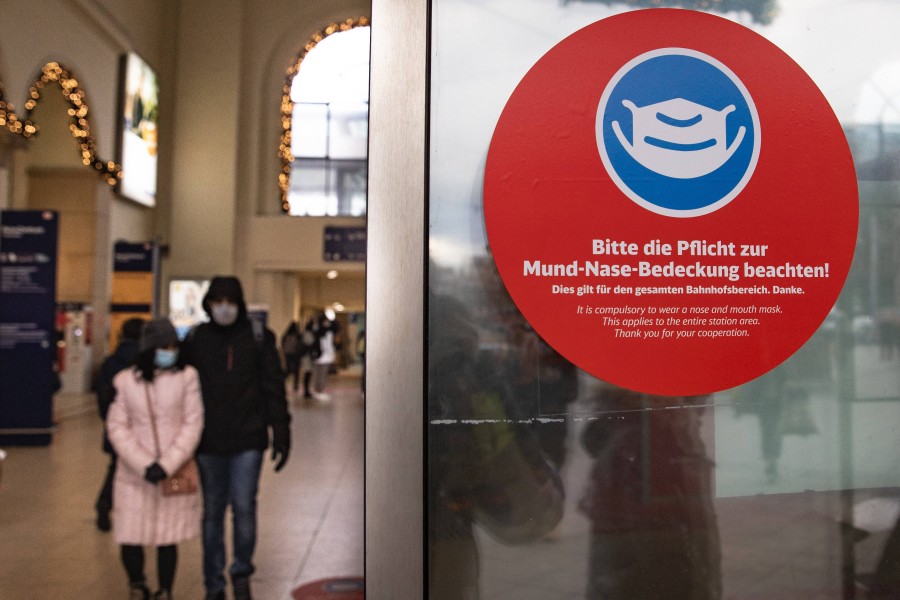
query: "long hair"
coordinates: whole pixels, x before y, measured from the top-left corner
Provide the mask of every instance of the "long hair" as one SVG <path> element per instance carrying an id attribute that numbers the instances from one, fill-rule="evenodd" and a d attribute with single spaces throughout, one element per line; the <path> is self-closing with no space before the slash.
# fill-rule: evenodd
<path id="1" fill-rule="evenodd" d="M 157 368 L 155 364 L 155 354 L 156 348 L 148 348 L 138 353 L 134 362 L 134 370 L 138 371 L 142 379 L 148 382 L 153 382 L 155 372 Z M 177 361 L 171 370 L 176 371 L 181 370 L 187 365 L 185 354 L 179 345 L 179 352 Z"/>

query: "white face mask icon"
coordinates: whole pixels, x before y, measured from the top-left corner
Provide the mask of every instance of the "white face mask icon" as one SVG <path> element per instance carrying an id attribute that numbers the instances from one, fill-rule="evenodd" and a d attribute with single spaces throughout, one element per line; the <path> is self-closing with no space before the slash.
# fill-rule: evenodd
<path id="1" fill-rule="evenodd" d="M 633 123 L 632 144 L 624 135 L 618 121 L 612 121 L 612 127 L 620 143 L 635 160 L 648 169 L 665 176 L 681 179 L 691 179 L 707 175 L 722 166 L 733 154 L 742 142 L 747 129 L 742 125 L 730 147 L 726 146 L 727 115 L 735 110 L 735 105 L 730 105 L 719 111 L 681 98 L 670 100 L 641 107 L 626 99 L 622 104 L 631 111 Z"/>

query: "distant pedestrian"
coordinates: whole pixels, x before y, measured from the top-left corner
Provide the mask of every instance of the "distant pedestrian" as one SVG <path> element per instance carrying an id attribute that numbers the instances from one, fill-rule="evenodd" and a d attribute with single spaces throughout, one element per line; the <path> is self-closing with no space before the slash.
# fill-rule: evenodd
<path id="1" fill-rule="evenodd" d="M 307 400 L 313 398 L 311 389 L 314 366 L 314 362 L 320 354 L 318 318 L 314 317 L 310 317 L 307 321 L 304 327 L 301 338 L 302 351 L 301 360 L 301 367 L 303 383 L 303 398 Z"/>
<path id="2" fill-rule="evenodd" d="M 365 329 L 361 329 L 358 334 L 356 344 L 356 351 L 362 364 L 361 385 L 361 391 L 364 397 L 366 389 L 366 334 Z"/>
<path id="3" fill-rule="evenodd" d="M 319 350 L 318 357 L 313 360 L 313 381 L 314 399 L 325 402 L 330 401 L 331 397 L 326 392 L 328 376 L 336 361 L 339 331 L 337 324 L 321 312 L 317 320 L 317 325 Z"/>
<path id="4" fill-rule="evenodd" d="M 297 393 L 299 389 L 301 360 L 303 353 L 301 334 L 299 327 L 296 321 L 292 321 L 282 335 L 281 340 L 281 346 L 285 364 L 285 371 L 288 376 L 292 378 L 291 387 L 293 395 Z"/>

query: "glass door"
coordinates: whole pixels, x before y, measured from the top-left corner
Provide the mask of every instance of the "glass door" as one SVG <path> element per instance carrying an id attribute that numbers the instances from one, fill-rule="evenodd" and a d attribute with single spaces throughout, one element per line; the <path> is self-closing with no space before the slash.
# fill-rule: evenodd
<path id="1" fill-rule="evenodd" d="M 899 596 L 900 475 L 896 467 L 900 410 L 900 182 L 900 55 L 893 24 L 900 22 L 900 7 L 888 0 L 837 4 L 821 1 L 727 3 L 711 23 L 699 12 L 673 18 L 699 19 L 699 53 L 671 51 L 666 19 L 628 22 L 615 32 L 609 21 L 646 3 L 432 0 L 430 15 L 425 398 L 424 587 L 430 599 L 894 598 Z M 705 152 L 707 167 L 664 173 L 665 181 L 720 176 L 731 160 L 731 146 L 747 148 L 741 172 L 718 197 L 646 211 L 646 230 L 665 234 L 609 237 L 604 212 L 565 211 L 587 184 L 618 169 L 617 157 L 597 157 L 604 119 L 581 98 L 614 98 L 633 70 L 595 81 L 584 79 L 585 65 L 608 60 L 625 46 L 657 37 L 676 70 L 683 60 L 737 82 L 734 102 L 706 104 L 676 94 L 641 116 L 649 101 L 632 102 L 629 116 L 616 117 L 635 160 L 656 174 L 672 167 L 677 151 Z M 594 220 L 585 259 L 551 249 L 565 245 L 555 220 L 580 233 L 585 219 Z M 636 346 L 627 337 L 651 332 L 711 337 L 696 346 L 652 339 Z M 754 223 L 730 218 L 744 195 L 771 205 Z M 630 175 L 619 174 L 623 203 L 653 195 Z M 569 157 L 593 152 L 588 164 L 605 171 L 579 179 Z M 563 311 L 611 311 L 581 328 Z M 789 261 L 778 262 L 763 245 L 788 246 L 803 239 Z M 639 279 L 638 269 L 670 268 L 672 280 Z M 719 237 L 699 235 L 702 220 L 718 219 Z M 569 121 L 590 123 L 590 136 L 569 136 Z M 614 280 L 632 288 L 627 301 L 613 302 Z M 609 266 L 634 266 L 634 278 L 615 280 Z M 677 309 L 677 316 L 654 315 L 635 313 L 640 307 Z M 802 214 L 782 212 L 775 203 L 802 202 Z M 640 155 L 635 130 L 649 126 Z M 700 10 L 709 3 L 686 2 L 679 7 Z M 501 199 L 519 210 L 494 211 Z M 667 241 L 674 259 L 659 258 Z M 669 67 L 651 76 L 666 82 Z M 746 124 L 732 120 L 744 109 Z M 552 295 L 532 298 L 534 288 Z"/>

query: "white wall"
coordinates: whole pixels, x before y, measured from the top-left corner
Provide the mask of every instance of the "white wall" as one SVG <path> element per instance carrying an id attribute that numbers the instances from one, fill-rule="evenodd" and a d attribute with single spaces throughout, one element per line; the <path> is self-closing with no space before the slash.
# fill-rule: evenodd
<path id="1" fill-rule="evenodd" d="M 239 52 L 241 41 L 242 2 L 238 0 L 197 0 L 179 5 L 178 60 L 175 83 L 178 97 L 174 119 L 175 131 L 172 150 L 176 168 L 173 174 L 170 231 L 169 241 L 172 249 L 168 272 L 174 277 L 181 277 L 230 273 L 233 268 L 233 237 L 235 218 L 238 134 L 243 114 L 238 102 L 238 91 L 241 86 Z"/>
<path id="2" fill-rule="evenodd" d="M 280 109 L 282 86 L 287 69 L 311 36 L 333 22 L 370 15 L 369 0 L 272 1 L 264 3 L 235 0 L 202 0 L 180 5 L 176 81 L 179 102 L 175 118 L 174 165 L 170 229 L 171 256 L 165 278 L 208 276 L 218 273 L 235 273 L 242 279 L 249 302 L 269 304 L 272 325 L 289 321 L 296 303 L 281 300 L 285 286 L 294 293 L 293 277 L 280 278 L 274 274 L 321 268 L 322 228 L 335 220 L 288 218 L 281 216 L 277 178 L 281 167 L 277 154 L 280 133 Z M 364 224 L 365 219 L 353 219 L 354 224 Z"/>

